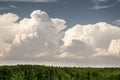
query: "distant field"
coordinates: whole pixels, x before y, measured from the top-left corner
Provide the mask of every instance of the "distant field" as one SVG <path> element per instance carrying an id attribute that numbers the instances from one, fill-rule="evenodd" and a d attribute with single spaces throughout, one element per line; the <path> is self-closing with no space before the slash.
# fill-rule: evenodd
<path id="1" fill-rule="evenodd" d="M 120 68 L 85 68 L 69 67 L 50 67 L 46 66 L 32 65 L 18 65 L 14 66 L 0 66 L 0 80 L 120 80 Z"/>

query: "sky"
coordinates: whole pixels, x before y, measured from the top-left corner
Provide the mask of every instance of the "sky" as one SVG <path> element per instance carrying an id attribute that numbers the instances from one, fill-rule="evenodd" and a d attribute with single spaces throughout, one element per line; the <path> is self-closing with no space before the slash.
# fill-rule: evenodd
<path id="1" fill-rule="evenodd" d="M 120 61 L 119 63 L 120 57 L 120 9 L 119 11 L 120 5 L 120 0 L 0 0 L 0 56 L 0 65 L 26 64 L 52 65 L 57 66 L 67 66 L 90 67 L 120 67 Z"/>

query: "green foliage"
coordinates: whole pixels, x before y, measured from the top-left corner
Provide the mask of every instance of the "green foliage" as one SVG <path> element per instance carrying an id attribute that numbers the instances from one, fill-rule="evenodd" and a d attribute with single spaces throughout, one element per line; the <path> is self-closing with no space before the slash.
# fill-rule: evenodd
<path id="1" fill-rule="evenodd" d="M 85 68 L 69 67 L 51 67 L 47 66 L 31 65 L 18 65 L 14 66 L 0 66 L 0 80 L 120 80 L 120 68 Z"/>

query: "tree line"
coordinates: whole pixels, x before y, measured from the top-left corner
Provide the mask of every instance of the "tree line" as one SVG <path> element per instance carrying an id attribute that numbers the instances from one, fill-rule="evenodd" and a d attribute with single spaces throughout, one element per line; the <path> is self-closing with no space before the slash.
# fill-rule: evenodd
<path id="1" fill-rule="evenodd" d="M 54 67 L 50 66 L 34 65 L 16 65 L 12 66 L 0 66 L 0 80 L 120 80 L 120 68 L 88 68 L 72 67 Z"/>

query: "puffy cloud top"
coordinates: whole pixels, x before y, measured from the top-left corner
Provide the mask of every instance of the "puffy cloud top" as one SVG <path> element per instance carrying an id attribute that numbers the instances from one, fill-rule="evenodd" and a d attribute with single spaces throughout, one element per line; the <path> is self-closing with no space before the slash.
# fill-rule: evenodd
<path id="1" fill-rule="evenodd" d="M 77 25 L 70 29 L 65 32 L 65 35 L 63 39 L 61 40 L 63 40 L 65 45 L 70 45 L 72 42 L 72 40 L 79 40 L 83 41 L 83 42 L 93 46 L 95 47 L 102 48 L 107 48 L 112 39 L 118 39 L 120 35 L 119 36 L 120 32 L 120 29 L 117 27 L 116 27 L 104 22 L 102 22 L 95 24 L 81 25 Z"/>
<path id="2" fill-rule="evenodd" d="M 109 66 L 111 65 L 116 66 L 120 66 L 119 64 L 120 50 L 120 28 L 116 26 L 114 26 L 105 22 L 101 22 L 94 24 L 90 24 L 84 25 L 78 24 L 69 29 L 65 30 L 67 26 L 65 20 L 57 18 L 50 18 L 48 14 L 45 12 L 40 10 L 36 10 L 31 13 L 30 18 L 25 18 L 19 21 L 18 22 L 19 17 L 15 14 L 11 13 L 0 15 L 0 33 L 1 31 L 0 38 L 0 63 L 8 64 L 8 63 L 12 64 L 13 63 L 32 63 L 37 64 L 35 63 L 41 64 L 45 64 L 45 65 L 49 64 L 54 65 L 71 65 L 80 66 L 84 65 L 89 66 L 98 65 L 96 66 L 105 65 Z M 114 63 L 112 62 L 117 61 Z M 113 58 L 110 57 L 113 56 Z"/>
<path id="3" fill-rule="evenodd" d="M 120 39 L 115 39 L 117 40 L 112 40 L 108 49 L 108 51 L 109 53 L 115 55 L 113 54 L 118 55 L 120 55 Z"/>

